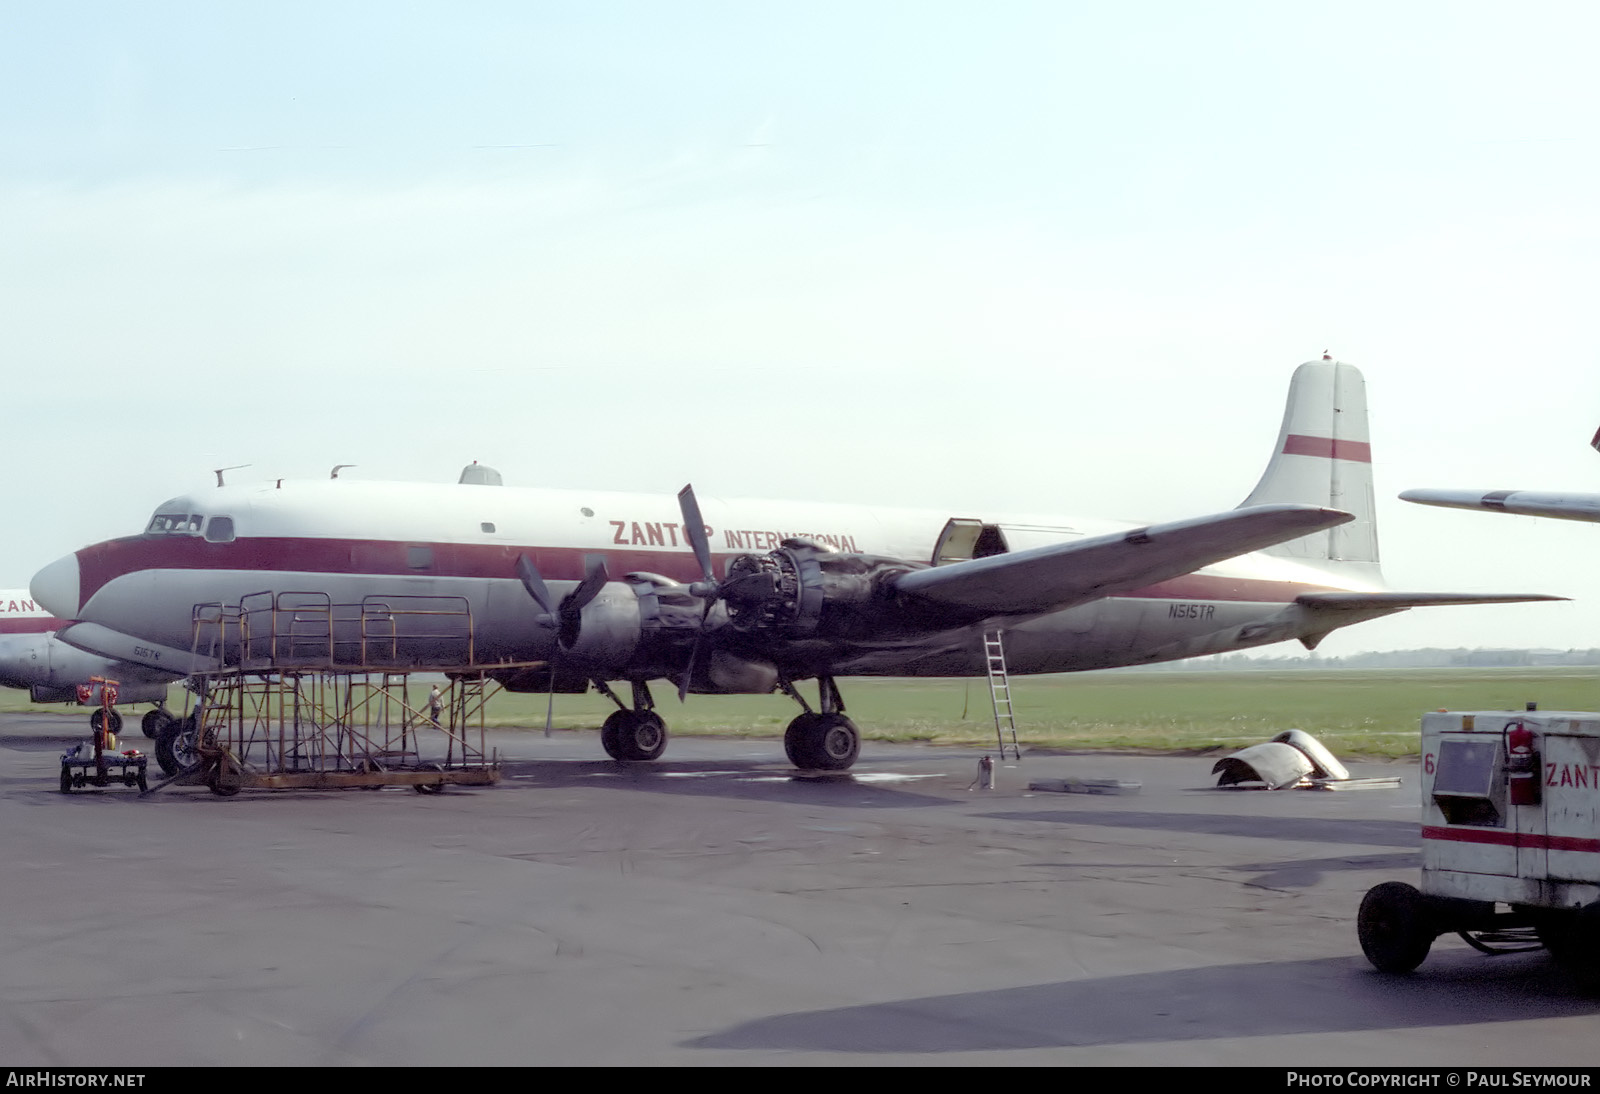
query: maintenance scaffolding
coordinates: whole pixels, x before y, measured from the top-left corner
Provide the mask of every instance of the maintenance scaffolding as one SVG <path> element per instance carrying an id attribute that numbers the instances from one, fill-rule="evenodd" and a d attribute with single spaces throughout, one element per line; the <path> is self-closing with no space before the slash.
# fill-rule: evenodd
<path id="1" fill-rule="evenodd" d="M 481 664 L 476 660 L 470 604 L 461 596 L 370 596 L 354 604 L 334 603 L 325 593 L 264 592 L 242 597 L 238 605 L 198 604 L 193 607 L 192 654 L 202 668 L 190 677 L 194 706 L 157 740 L 158 758 L 177 784 L 205 786 L 226 797 L 248 788 L 295 789 L 373 788 L 410 785 L 420 793 L 440 793 L 447 785 L 490 785 L 499 780 L 498 757 L 485 748 L 485 707 L 500 687 L 491 671 L 531 667 L 539 662 Z M 413 673 L 440 674 L 431 681 L 412 683 Z"/>

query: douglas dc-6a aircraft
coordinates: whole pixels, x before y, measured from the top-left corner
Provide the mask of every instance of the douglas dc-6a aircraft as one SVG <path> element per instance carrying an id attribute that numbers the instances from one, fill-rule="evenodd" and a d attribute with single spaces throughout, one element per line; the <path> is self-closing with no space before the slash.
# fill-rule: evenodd
<path id="1" fill-rule="evenodd" d="M 194 641 L 194 605 L 266 604 L 291 622 L 314 603 L 394 605 L 409 597 L 455 597 L 471 611 L 475 662 L 541 662 L 500 673 L 512 689 L 571 690 L 627 680 L 635 700 L 606 719 L 601 741 L 617 760 L 655 759 L 666 745 L 666 728 L 650 697 L 648 681 L 667 678 L 683 692 L 788 693 L 804 710 L 786 727 L 785 750 L 798 767 L 841 771 L 854 763 L 860 743 L 835 680 L 843 676 L 981 676 L 986 670 L 983 634 L 1003 627 L 1010 672 L 1046 673 L 1173 660 L 1297 639 L 1310 648 L 1336 628 L 1420 606 L 1555 598 L 1384 591 L 1379 573 L 1363 380 L 1356 369 L 1324 358 L 1296 370 L 1276 448 L 1262 478 L 1240 509 L 1145 528 L 1102 521 L 741 500 L 649 495 L 503 487 L 489 469 L 470 466 L 456 486 L 331 480 L 228 486 L 162 503 L 143 534 L 95 544 L 46 566 L 31 583 L 36 599 L 72 622 L 59 636 L 83 649 L 181 674 L 238 661 L 238 651 Z M 813 712 L 793 684 L 816 678 L 821 708 Z"/>
<path id="2" fill-rule="evenodd" d="M 1468 509 L 1482 509 L 1494 512 L 1551 517 L 1579 521 L 1600 522 L 1600 494 L 1564 492 L 1509 491 L 1505 490 L 1491 491 L 1417 489 L 1403 492 L 1400 497 L 1405 500 L 1427 505 Z M 1600 431 L 1589 444 L 1600 452 Z"/>
<path id="3" fill-rule="evenodd" d="M 142 666 L 118 662 L 80 650 L 56 639 L 53 633 L 63 624 L 35 602 L 28 590 L 0 590 L 0 686 L 29 690 L 34 703 L 78 703 L 77 686 L 97 677 L 118 681 L 117 700 L 124 703 L 164 702 L 167 687 L 176 675 Z M 171 717 L 160 707 L 147 713 L 142 723 L 145 734 L 153 738 Z M 120 732 L 120 718 L 113 713 L 112 732 Z M 97 709 L 91 717 L 99 716 L 97 692 L 91 700 Z"/>

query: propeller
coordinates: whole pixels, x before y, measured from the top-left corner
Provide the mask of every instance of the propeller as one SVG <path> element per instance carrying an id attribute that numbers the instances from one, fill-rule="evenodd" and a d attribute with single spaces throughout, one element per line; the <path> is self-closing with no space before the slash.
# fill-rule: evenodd
<path id="1" fill-rule="evenodd" d="M 714 575 L 711 552 L 704 522 L 691 484 L 687 484 L 678 495 L 685 533 L 701 571 L 701 580 L 689 585 L 690 594 L 704 599 L 704 607 L 701 620 L 686 668 L 680 680 L 678 689 L 680 702 L 685 702 L 696 665 L 703 658 L 709 639 L 707 624 L 711 612 L 722 590 Z"/>
<path id="2" fill-rule="evenodd" d="M 687 666 L 679 684 L 679 701 L 685 700 L 696 667 L 706 655 L 712 636 L 707 622 L 718 601 L 728 604 L 730 611 L 745 608 L 755 608 L 768 601 L 778 592 L 779 576 L 770 570 L 741 571 L 737 558 L 721 582 L 715 577 L 710 546 L 701 512 L 691 484 L 682 489 L 678 496 L 685 534 L 692 548 L 701 572 L 701 579 L 687 586 L 690 594 L 704 599 L 703 613 Z"/>
<path id="3" fill-rule="evenodd" d="M 603 559 L 595 559 L 588 565 L 584 578 L 558 604 L 554 603 L 548 587 L 535 565 L 526 555 L 518 555 L 516 571 L 524 587 L 541 611 L 538 621 L 542 626 L 555 626 L 557 630 L 557 643 L 549 661 L 550 683 L 545 734 L 549 736 L 552 729 L 557 660 L 561 651 L 575 646 L 580 638 L 583 608 L 594 599 L 610 578 Z"/>
<path id="4" fill-rule="evenodd" d="M 689 541 L 701 570 L 702 580 L 690 585 L 689 591 L 693 595 L 706 598 L 714 597 L 718 587 L 713 571 L 710 547 L 701 513 L 691 484 L 687 484 L 678 494 L 680 509 L 683 517 L 685 534 Z"/>
<path id="5" fill-rule="evenodd" d="M 540 624 L 545 626 L 556 625 L 558 630 L 558 643 L 563 648 L 572 648 L 581 636 L 582 610 L 594 599 L 610 578 L 603 558 L 590 561 L 584 579 L 555 606 L 549 590 L 537 568 L 525 555 L 519 555 L 516 565 L 517 573 L 526 590 L 541 609 Z"/>

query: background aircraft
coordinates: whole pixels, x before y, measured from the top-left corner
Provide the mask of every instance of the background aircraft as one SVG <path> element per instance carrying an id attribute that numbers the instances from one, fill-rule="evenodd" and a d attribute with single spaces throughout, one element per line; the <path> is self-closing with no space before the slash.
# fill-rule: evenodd
<path id="1" fill-rule="evenodd" d="M 457 486 L 331 480 L 227 486 L 161 504 L 143 534 L 95 544 L 45 567 L 31 585 L 38 601 L 73 621 L 60 636 L 80 648 L 175 673 L 314 657 L 350 664 L 371 658 L 376 633 L 390 662 L 503 664 L 506 685 L 523 690 L 574 690 L 626 680 L 635 700 L 606 719 L 601 740 L 617 759 L 654 759 L 667 741 L 647 683 L 665 677 L 685 692 L 786 692 L 803 707 L 784 737 L 796 766 L 839 770 L 852 765 L 860 744 L 836 681 L 850 675 L 923 676 L 983 675 L 986 634 L 1003 629 L 1010 672 L 1056 672 L 1178 659 L 1297 639 L 1311 648 L 1334 629 L 1416 606 L 1554 598 L 1384 591 L 1378 564 L 1364 386 L 1356 368 L 1326 359 L 1301 365 L 1293 378 L 1277 445 L 1257 487 L 1235 511 L 1152 526 L 1034 515 L 962 514 L 758 500 L 670 499 L 654 495 L 506 488 L 486 468 L 469 468 Z M 245 618 L 257 644 L 243 645 L 215 621 Z M 816 678 L 820 708 L 814 711 L 794 686 Z"/>
<path id="2" fill-rule="evenodd" d="M 1404 500 L 1426 505 L 1558 518 L 1577 521 L 1600 522 L 1600 494 L 1571 492 L 1493 491 L 1417 489 L 1401 492 L 1400 497 Z M 1590 440 L 1590 446 L 1600 452 L 1600 431 Z"/>
<path id="3" fill-rule="evenodd" d="M 26 589 L 0 590 L 0 686 L 27 689 L 34 703 L 79 703 L 77 687 L 96 676 L 118 681 L 118 703 L 164 702 L 166 691 L 175 675 L 89 653 L 57 640 L 54 635 L 62 622 L 38 605 Z M 159 707 L 145 715 L 141 725 L 146 735 L 153 738 L 171 717 Z M 90 699 L 98 715 L 99 695 L 97 688 Z M 121 718 L 113 716 L 112 732 L 120 732 Z"/>

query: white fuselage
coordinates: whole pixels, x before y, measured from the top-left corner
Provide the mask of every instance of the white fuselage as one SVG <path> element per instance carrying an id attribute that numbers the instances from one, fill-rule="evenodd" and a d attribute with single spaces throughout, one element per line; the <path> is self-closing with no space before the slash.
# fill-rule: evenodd
<path id="1" fill-rule="evenodd" d="M 701 576 L 671 496 L 472 485 L 430 485 L 343 480 L 224 487 L 163 503 L 146 534 L 95 544 L 40 571 L 32 588 L 39 600 L 79 623 L 67 638 L 104 654 L 182 673 L 192 666 L 174 661 L 191 653 L 195 604 L 236 605 L 253 593 L 311 594 L 349 605 L 371 598 L 455 597 L 471 612 L 474 662 L 536 661 L 550 656 L 554 640 L 516 573 L 519 556 L 532 561 L 558 599 L 574 586 L 594 560 L 602 558 L 612 579 L 588 611 L 634 596 L 622 576 L 637 572 L 689 583 Z M 1070 610 L 1004 620 L 1011 672 L 1066 671 L 1189 657 L 1301 637 L 1308 622 L 1292 602 L 1300 592 L 1370 588 L 1296 560 L 1257 553 Z M 837 551 L 929 563 L 948 519 L 972 514 L 828 504 L 704 498 L 699 501 L 719 577 L 733 556 L 768 552 L 789 537 L 804 537 Z M 840 648 L 828 671 L 839 675 L 962 675 L 984 671 L 979 627 L 964 627 Z M 1129 524 L 1043 516 L 978 514 L 1015 550 L 1132 528 Z"/>

